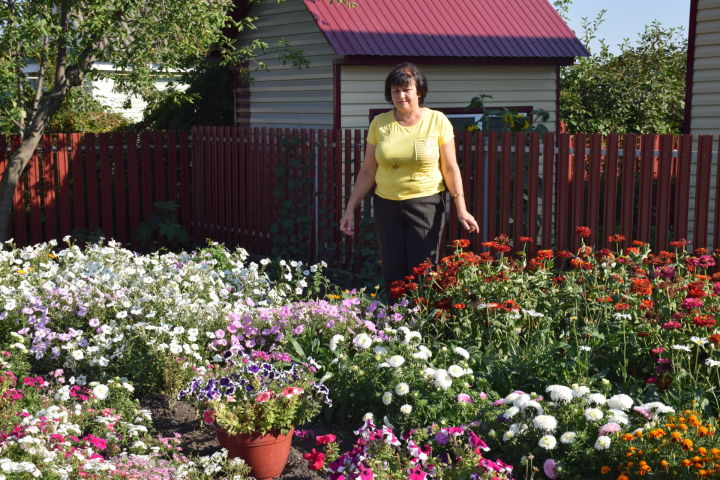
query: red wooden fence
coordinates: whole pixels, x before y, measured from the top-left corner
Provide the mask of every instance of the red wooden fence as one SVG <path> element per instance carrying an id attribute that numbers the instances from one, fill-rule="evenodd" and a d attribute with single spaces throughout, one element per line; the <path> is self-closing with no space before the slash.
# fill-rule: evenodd
<path id="1" fill-rule="evenodd" d="M 253 253 L 270 254 L 273 242 L 272 224 L 279 221 L 279 209 L 288 204 L 297 208 L 297 217 L 285 231 L 281 227 L 274 235 L 305 239 L 299 246 L 307 259 L 325 258 L 338 267 L 356 268 L 359 239 L 342 235 L 336 226 L 362 160 L 365 133 L 359 130 L 347 131 L 217 127 L 194 127 L 192 132 L 97 135 L 47 135 L 30 163 L 17 190 L 12 230 L 18 246 L 64 236 L 78 230 L 101 229 L 106 236 L 132 244 L 138 224 L 146 218 L 156 201 L 173 200 L 179 205 L 179 222 L 199 241 L 207 237 L 232 245 L 241 245 Z M 573 229 L 580 224 L 591 227 L 592 241 L 597 247 L 608 246 L 607 236 L 622 232 L 628 245 L 634 239 L 647 241 L 657 249 L 666 249 L 670 240 L 688 238 L 695 247 L 720 246 L 720 182 L 717 139 L 711 136 L 557 134 L 490 133 L 459 133 L 456 141 L 468 205 L 481 225 L 482 234 L 471 237 L 473 249 L 481 250 L 480 243 L 503 233 L 511 237 L 527 236 L 534 240 L 533 248 L 573 249 L 579 245 Z M 445 235 L 448 241 L 463 235 L 453 213 Z M 0 174 L 4 171 L 8 147 L 15 140 L 0 139 Z"/>
<path id="2" fill-rule="evenodd" d="M 15 243 L 20 246 L 75 234 L 90 234 L 101 231 L 105 237 L 132 244 L 136 238 L 136 230 L 141 221 L 147 218 L 155 202 L 174 201 L 180 206 L 178 220 L 189 232 L 191 228 L 191 187 L 189 137 L 187 132 L 156 132 L 137 135 L 133 133 L 101 134 L 67 134 L 45 135 L 21 178 L 16 190 L 11 231 Z M 17 136 L 9 140 L 0 136 L 0 176 L 7 166 L 8 146 L 18 144 Z"/>

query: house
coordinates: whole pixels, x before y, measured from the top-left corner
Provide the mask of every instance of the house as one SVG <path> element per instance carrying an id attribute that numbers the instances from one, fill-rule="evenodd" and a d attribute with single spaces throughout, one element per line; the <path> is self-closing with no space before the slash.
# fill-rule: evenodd
<path id="1" fill-rule="evenodd" d="M 405 60 L 418 64 L 428 76 L 430 91 L 426 100 L 427 107 L 444 111 L 457 126 L 477 119 L 480 112 L 466 113 L 465 108 L 473 97 L 483 94 L 492 96 L 485 103 L 486 107 L 512 107 L 520 113 L 542 108 L 550 113 L 548 129 L 557 130 L 559 103 L 560 66 L 573 64 L 575 57 L 590 55 L 547 0 L 434 0 L 428 3 L 409 0 L 356 0 L 357 6 L 351 8 L 324 0 L 288 0 L 281 2 L 250 2 L 248 16 L 257 17 L 256 30 L 241 32 L 237 40 L 245 44 L 260 38 L 272 47 L 257 59 L 267 64 L 267 70 L 254 72 L 250 84 L 237 80 L 234 95 L 236 124 L 242 126 L 294 127 L 331 129 L 366 128 L 372 115 L 390 108 L 384 97 L 384 80 L 393 65 Z M 299 69 L 277 57 L 284 42 L 302 50 L 310 65 Z"/>
<path id="2" fill-rule="evenodd" d="M 683 127 L 684 133 L 715 135 L 720 135 L 720 0 L 691 0 L 688 43 L 688 57 L 686 83 L 685 117 Z"/>

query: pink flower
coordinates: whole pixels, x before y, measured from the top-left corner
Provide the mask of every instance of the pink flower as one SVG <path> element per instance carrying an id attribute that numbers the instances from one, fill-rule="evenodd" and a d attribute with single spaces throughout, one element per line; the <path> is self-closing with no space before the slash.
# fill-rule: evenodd
<path id="1" fill-rule="evenodd" d="M 470 443 L 473 447 L 478 448 L 479 448 L 484 451 L 489 451 L 490 449 L 487 445 L 475 432 L 469 430 L 468 434 L 470 439 Z"/>
<path id="2" fill-rule="evenodd" d="M 206 409 L 203 413 L 202 417 L 203 421 L 206 425 L 211 425 L 214 423 L 215 419 L 215 414 L 214 410 L 210 409 Z"/>
<path id="3" fill-rule="evenodd" d="M 646 419 L 651 420 L 653 417 L 652 412 L 651 412 L 645 408 L 638 406 L 634 407 L 633 406 L 633 410 L 638 413 L 645 417 Z"/>
<path id="4" fill-rule="evenodd" d="M 217 339 L 222 339 L 225 335 L 225 331 L 221 329 L 219 329 L 214 332 Z"/>
<path id="5" fill-rule="evenodd" d="M 85 440 L 89 443 L 96 448 L 100 450 L 103 450 L 107 448 L 107 444 L 106 440 L 102 439 L 103 438 L 96 437 L 93 435 L 88 435 L 83 439 Z"/>
<path id="6" fill-rule="evenodd" d="M 606 435 L 610 433 L 616 433 L 620 431 L 621 427 L 618 423 L 612 422 L 603 425 L 599 430 L 598 436 Z"/>
<path id="7" fill-rule="evenodd" d="M 360 480 L 373 480 L 374 476 L 372 469 L 366 466 L 361 463 L 361 464 L 358 465 L 358 469 L 360 474 Z"/>
<path id="8" fill-rule="evenodd" d="M 423 471 L 420 467 L 414 467 L 409 470 L 408 476 L 408 480 L 424 480 L 427 475 L 427 472 Z"/>
<path id="9" fill-rule="evenodd" d="M 480 392 L 480 394 L 478 395 L 480 399 L 484 399 L 483 400 L 487 398 L 487 394 L 484 392 Z"/>
<path id="10" fill-rule="evenodd" d="M 553 479 L 557 478 L 557 469 L 556 471 L 557 464 L 555 460 L 550 458 L 544 462 L 543 466 L 543 470 L 545 474 L 548 478 Z"/>
<path id="11" fill-rule="evenodd" d="M 682 308 L 689 310 L 695 308 L 701 308 L 703 305 L 703 301 L 699 298 L 687 297 L 687 299 L 686 297 L 681 305 Z"/>
<path id="12" fill-rule="evenodd" d="M 332 434 L 325 434 L 327 435 L 316 436 L 316 442 L 318 445 L 322 445 L 334 442 L 336 440 L 336 436 Z"/>
<path id="13" fill-rule="evenodd" d="M 273 395 L 273 392 L 269 391 L 263 391 L 265 392 L 261 392 L 256 396 L 255 401 L 258 403 L 263 403 L 271 399 Z"/>
<path id="14" fill-rule="evenodd" d="M 682 324 L 679 322 L 672 320 L 667 322 L 663 323 L 662 328 L 670 330 L 674 329 L 678 329 L 682 328 Z"/>
<path id="15" fill-rule="evenodd" d="M 459 403 L 463 403 L 468 404 L 473 403 L 471 396 L 465 393 L 459 393 L 456 398 Z"/>
<path id="16" fill-rule="evenodd" d="M 304 391 L 302 388 L 298 387 L 288 387 L 283 390 L 282 395 L 288 398 L 291 398 L 296 395 L 302 394 Z"/>

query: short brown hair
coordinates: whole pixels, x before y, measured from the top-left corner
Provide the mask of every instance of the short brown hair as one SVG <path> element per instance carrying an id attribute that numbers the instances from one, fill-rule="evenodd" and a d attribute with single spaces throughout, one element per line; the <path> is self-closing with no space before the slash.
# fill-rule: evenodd
<path id="1" fill-rule="evenodd" d="M 392 102 L 391 90 L 393 86 L 407 86 L 413 79 L 417 90 L 419 99 L 419 104 L 423 105 L 426 96 L 428 92 L 428 83 L 425 74 L 415 64 L 408 62 L 404 62 L 396 65 L 388 75 L 385 82 L 385 97 L 388 102 Z"/>

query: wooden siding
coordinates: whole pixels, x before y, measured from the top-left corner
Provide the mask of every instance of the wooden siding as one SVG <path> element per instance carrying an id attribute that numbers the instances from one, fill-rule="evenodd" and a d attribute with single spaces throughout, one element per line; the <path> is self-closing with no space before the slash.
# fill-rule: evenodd
<path id="1" fill-rule="evenodd" d="M 248 16 L 257 17 L 256 30 L 241 33 L 238 40 L 244 44 L 259 38 L 270 46 L 268 51 L 258 56 L 257 60 L 266 64 L 268 71 L 255 71 L 252 75 L 254 81 L 245 91 L 249 90 L 249 95 L 236 96 L 236 118 L 240 118 L 249 111 L 251 124 L 277 127 L 332 128 L 332 62 L 336 55 L 330 48 L 305 7 L 300 0 L 289 0 L 279 4 L 273 1 L 262 2 L 251 7 Z M 277 55 L 283 50 L 277 46 L 281 39 L 287 39 L 293 47 L 302 49 L 310 64 L 308 68 L 299 69 L 289 64 L 284 65 Z"/>
<path id="2" fill-rule="evenodd" d="M 717 135 L 720 131 L 720 0 L 699 0 L 697 16 L 697 28 L 695 38 L 695 50 L 691 118 L 691 133 L 696 135 L 701 134 L 708 134 Z"/>
<path id="3" fill-rule="evenodd" d="M 425 103 L 429 108 L 462 108 L 467 106 L 472 98 L 480 94 L 493 95 L 485 102 L 488 107 L 498 106 L 517 107 L 527 106 L 544 109 L 550 113 L 550 119 L 546 125 L 550 130 L 554 130 L 556 114 L 556 79 L 554 66 L 505 66 L 433 65 L 425 67 L 421 65 L 428 78 L 429 90 Z M 391 67 L 385 66 L 353 66 L 347 65 L 342 67 L 341 80 L 342 128 L 367 128 L 369 109 L 390 108 L 384 97 L 384 80 Z"/>

